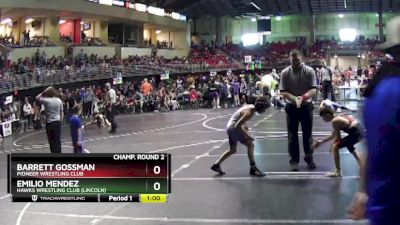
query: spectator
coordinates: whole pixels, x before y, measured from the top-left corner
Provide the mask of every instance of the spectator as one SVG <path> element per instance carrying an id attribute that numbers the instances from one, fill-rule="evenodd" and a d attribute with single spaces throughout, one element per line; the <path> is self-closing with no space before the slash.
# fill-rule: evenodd
<path id="1" fill-rule="evenodd" d="M 113 133 L 117 132 L 116 131 L 117 125 L 115 121 L 115 114 L 116 108 L 115 110 L 115 105 L 117 101 L 117 96 L 115 90 L 112 88 L 111 87 L 110 83 L 106 83 L 106 89 L 107 91 L 105 100 L 106 104 L 105 103 L 106 109 L 106 117 L 109 122 L 110 120 L 111 126 L 111 130 L 108 132 Z"/>
<path id="2" fill-rule="evenodd" d="M 384 63 L 367 87 L 365 94 L 367 98 L 364 109 L 364 120 L 367 131 L 366 137 L 368 148 L 366 160 L 360 167 L 360 184 L 359 189 L 355 196 L 353 203 L 349 210 L 353 219 L 362 219 L 366 213 L 372 225 L 383 225 L 400 224 L 399 210 L 400 194 L 400 176 L 398 172 L 400 169 L 400 154 L 399 149 L 400 141 L 399 137 L 400 131 L 400 91 L 400 53 L 399 31 L 400 17 L 396 17 L 387 24 L 389 34 L 387 42 L 379 46 L 393 57 L 394 62 Z"/>
<path id="3" fill-rule="evenodd" d="M 135 101 L 135 105 L 138 105 L 141 113 L 143 113 L 143 105 L 145 100 L 144 96 L 141 92 L 137 91 L 136 92 L 134 96 Z"/>
<path id="4" fill-rule="evenodd" d="M 83 103 L 84 105 L 84 114 L 83 112 L 84 118 L 90 118 L 93 110 L 93 105 L 94 93 L 91 87 L 87 87 L 86 91 L 84 96 L 85 96 Z"/>
<path id="5" fill-rule="evenodd" d="M 23 42 L 23 46 L 26 46 L 28 42 L 27 37 L 27 33 L 25 29 L 22 34 Z"/>
<path id="6" fill-rule="evenodd" d="M 323 62 L 323 65 L 320 70 L 321 76 L 321 82 L 322 80 L 321 86 L 322 84 L 323 98 L 324 100 L 328 98 L 329 94 L 330 96 L 330 100 L 334 102 L 335 102 L 335 95 L 332 84 L 333 77 L 333 73 L 331 69 L 332 68 L 327 67 L 325 62 Z"/>
<path id="7" fill-rule="evenodd" d="M 234 98 L 234 103 L 235 107 L 241 106 L 240 105 L 240 100 L 239 96 L 240 90 L 240 83 L 239 83 L 237 78 L 235 77 L 232 83 L 233 94 Z"/>
<path id="8" fill-rule="evenodd" d="M 27 45 L 30 41 L 30 30 L 29 28 L 26 34 Z"/>
<path id="9" fill-rule="evenodd" d="M 29 128 L 32 122 L 33 110 L 33 109 L 29 101 L 28 97 L 25 97 L 23 108 L 22 119 L 23 119 L 22 124 L 23 122 L 23 128 L 26 133 L 28 126 Z"/>
<path id="10" fill-rule="evenodd" d="M 153 86 L 148 82 L 147 78 L 145 78 L 141 87 L 141 92 L 142 92 L 144 96 L 149 96 L 153 90 Z"/>
<path id="11" fill-rule="evenodd" d="M 86 39 L 86 35 L 84 31 L 82 29 L 81 34 L 82 40 L 85 40 Z"/>
<path id="12" fill-rule="evenodd" d="M 85 153 L 86 151 L 84 150 L 83 141 L 83 125 L 81 120 L 80 115 L 82 112 L 82 108 L 80 104 L 76 104 L 72 109 L 73 114 L 70 119 L 69 124 L 70 122 L 70 130 L 72 142 L 73 149 L 74 153 Z"/>

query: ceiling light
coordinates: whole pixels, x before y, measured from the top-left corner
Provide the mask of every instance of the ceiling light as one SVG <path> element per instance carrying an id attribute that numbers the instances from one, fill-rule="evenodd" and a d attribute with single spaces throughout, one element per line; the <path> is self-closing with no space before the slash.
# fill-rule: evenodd
<path id="1" fill-rule="evenodd" d="M 136 10 L 138 11 L 145 12 L 146 12 L 147 6 L 144 4 L 139 3 L 135 3 L 134 5 Z"/>
<path id="2" fill-rule="evenodd" d="M 283 20 L 282 19 L 282 16 L 276 16 L 276 20 L 279 21 Z"/>
<path id="3" fill-rule="evenodd" d="M 259 43 L 261 38 L 263 37 L 256 33 L 247 33 L 243 35 L 242 35 L 241 39 L 243 43 L 243 46 L 248 46 L 255 45 Z"/>
<path id="4" fill-rule="evenodd" d="M 161 30 L 156 30 L 155 32 L 156 34 L 160 34 L 161 32 Z"/>
<path id="5" fill-rule="evenodd" d="M 337 56 L 335 53 L 334 58 L 338 58 L 338 54 Z"/>
<path id="6" fill-rule="evenodd" d="M 340 18 L 344 18 L 344 14 L 339 14 L 338 17 Z"/>
<path id="7" fill-rule="evenodd" d="M 255 7 L 258 11 L 261 11 L 261 9 L 258 5 L 253 2 L 250 2 L 251 6 L 252 4 L 254 8 Z"/>
<path id="8" fill-rule="evenodd" d="M 357 31 L 355 29 L 351 28 L 346 28 L 339 30 L 339 36 L 341 41 L 348 41 L 352 42 L 355 41 L 355 40 L 357 36 Z"/>
<path id="9" fill-rule="evenodd" d="M 31 18 L 27 18 L 25 21 L 26 24 L 29 24 L 33 22 L 35 20 Z"/>
<path id="10" fill-rule="evenodd" d="M 150 6 L 149 7 L 148 5 L 147 10 L 148 13 L 160 16 L 165 16 L 165 10 L 161 8 Z"/>
<path id="11" fill-rule="evenodd" d="M 251 20 L 252 22 L 256 22 L 258 20 L 255 18 L 251 18 Z"/>
<path id="12" fill-rule="evenodd" d="M 80 23 L 81 25 L 85 25 L 83 24 L 86 22 L 82 21 Z"/>
<path id="13" fill-rule="evenodd" d="M 176 20 L 180 20 L 181 16 L 179 13 L 172 12 L 171 15 L 172 18 Z"/>
<path id="14" fill-rule="evenodd" d="M 59 23 L 60 25 L 65 23 L 67 21 L 65 20 L 59 20 Z"/>

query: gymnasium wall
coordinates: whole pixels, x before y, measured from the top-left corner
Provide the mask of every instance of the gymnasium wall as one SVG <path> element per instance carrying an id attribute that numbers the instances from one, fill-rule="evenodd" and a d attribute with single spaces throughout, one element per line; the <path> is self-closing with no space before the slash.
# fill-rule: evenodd
<path id="1" fill-rule="evenodd" d="M 51 58 L 53 55 L 57 57 L 60 56 L 64 57 L 65 52 L 63 47 L 37 47 L 39 48 L 33 47 L 35 48 L 22 48 L 12 49 L 12 51 L 10 53 L 10 58 L 12 62 L 17 62 L 19 58 L 24 59 L 25 57 L 29 57 L 30 58 L 34 56 L 38 49 L 40 53 L 45 52 L 46 52 L 47 58 Z"/>
<path id="2" fill-rule="evenodd" d="M 370 38 L 376 38 L 379 32 L 376 24 L 378 24 L 378 16 L 374 13 L 358 13 L 356 14 L 344 14 L 344 18 L 339 18 L 338 14 L 320 14 L 315 16 L 316 30 L 316 38 L 323 39 L 335 37 L 337 39 L 339 39 L 338 31 L 343 28 L 355 28 L 358 32 L 358 33 Z M 312 21 L 312 17 L 308 15 L 294 15 L 290 16 L 282 16 L 282 20 L 279 21 L 273 16 L 271 26 L 273 35 L 267 36 L 267 41 L 294 40 L 296 37 L 303 36 L 310 38 L 310 28 Z M 250 20 L 250 18 L 233 18 L 225 16 L 218 19 L 220 33 L 222 41 L 229 40 L 236 44 L 241 42 L 241 35 L 248 33 L 257 33 L 257 23 Z M 217 34 L 216 30 L 217 26 L 217 17 L 201 17 L 196 19 L 196 31 L 198 39 L 209 42 L 212 40 L 217 41 Z M 382 15 L 384 23 L 386 23 L 396 15 L 392 13 L 386 13 Z M 191 22 L 191 32 L 194 32 L 194 19 Z M 383 33 L 386 33 L 385 28 Z"/>
<path id="3" fill-rule="evenodd" d="M 111 57 L 115 55 L 116 53 L 115 47 L 104 47 L 106 46 L 96 47 L 78 46 L 77 47 L 73 47 L 73 56 L 74 58 L 78 56 L 82 49 L 84 54 L 85 52 L 89 57 L 91 54 L 98 55 L 98 57 L 102 57 L 106 56 Z"/>

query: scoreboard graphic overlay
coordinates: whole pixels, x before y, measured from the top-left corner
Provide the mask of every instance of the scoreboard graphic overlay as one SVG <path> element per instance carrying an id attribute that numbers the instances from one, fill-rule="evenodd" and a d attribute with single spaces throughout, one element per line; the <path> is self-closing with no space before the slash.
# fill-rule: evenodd
<path id="1" fill-rule="evenodd" d="M 126 153 L 104 154 L 35 154 L 13 153 L 8 155 L 8 182 L 7 191 L 12 194 L 12 202 L 132 202 L 155 203 L 163 203 L 167 202 L 168 194 L 171 193 L 171 154 L 160 154 L 138 153 L 130 154 Z"/>

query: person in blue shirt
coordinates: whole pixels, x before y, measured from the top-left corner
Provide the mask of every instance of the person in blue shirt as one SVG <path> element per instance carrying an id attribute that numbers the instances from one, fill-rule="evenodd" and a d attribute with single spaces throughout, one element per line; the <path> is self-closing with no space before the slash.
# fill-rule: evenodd
<path id="1" fill-rule="evenodd" d="M 390 61 L 383 63 L 378 72 L 367 86 L 365 93 L 366 99 L 364 109 L 365 128 L 367 129 L 367 133 L 366 137 L 368 149 L 365 162 L 360 165 L 360 186 L 352 204 L 349 209 L 350 216 L 354 219 L 361 219 L 366 215 L 373 225 L 395 225 L 400 224 L 400 37 L 400 17 L 396 17 L 388 23 L 388 31 L 389 35 L 386 42 L 378 47 L 385 50 L 392 58 Z"/>
<path id="2" fill-rule="evenodd" d="M 70 126 L 71 136 L 74 153 L 88 153 L 88 151 L 84 149 L 83 136 L 83 125 L 80 116 L 82 112 L 82 108 L 80 104 L 76 104 L 72 109 L 72 111 L 73 115 L 71 117 L 69 121 L 70 122 Z"/>

